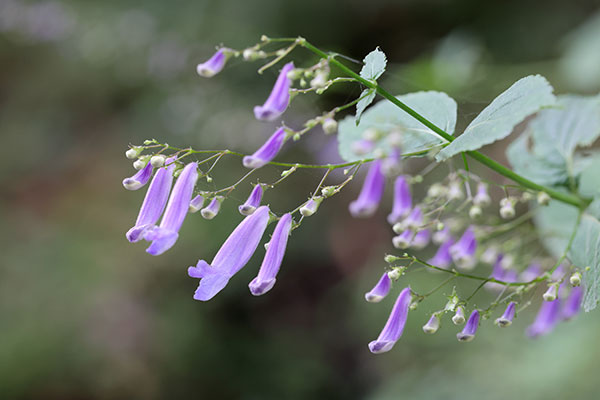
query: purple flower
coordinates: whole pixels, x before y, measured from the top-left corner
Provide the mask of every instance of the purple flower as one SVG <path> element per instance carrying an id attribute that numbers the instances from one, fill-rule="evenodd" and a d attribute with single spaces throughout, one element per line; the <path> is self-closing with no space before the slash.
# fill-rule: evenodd
<path id="1" fill-rule="evenodd" d="M 487 191 L 487 185 L 484 183 L 479 183 L 477 188 L 477 192 L 473 199 L 473 203 L 478 206 L 483 207 L 487 206 L 491 203 L 491 199 Z"/>
<path id="2" fill-rule="evenodd" d="M 144 235 L 144 239 L 152 242 L 146 251 L 150 254 L 155 255 L 160 255 L 173 246 L 177 239 L 179 230 L 181 227 L 187 213 L 198 175 L 196 161 L 186 165 L 176 182 L 174 186 L 163 216 L 161 221 L 160 226 L 147 230 Z"/>
<path id="3" fill-rule="evenodd" d="M 391 288 L 391 281 L 389 277 L 387 272 L 384 272 L 377 284 L 368 292 L 364 295 L 367 302 L 377 303 L 387 296 Z"/>
<path id="4" fill-rule="evenodd" d="M 497 256 L 490 277 L 491 278 L 502 281 L 504 280 L 505 274 L 506 272 L 503 266 L 503 261 L 504 255 L 500 253 Z M 503 285 L 498 283 L 492 282 L 486 282 L 484 286 L 487 290 L 498 291 L 503 289 Z"/>
<path id="5" fill-rule="evenodd" d="M 195 213 L 202 209 L 203 205 L 204 207 L 205 200 L 204 196 L 200 195 L 196 195 L 190 202 L 188 211 L 191 213 Z"/>
<path id="6" fill-rule="evenodd" d="M 442 230 L 434 232 L 432 236 L 432 240 L 434 244 L 439 244 L 437 245 L 447 242 L 451 237 L 451 233 L 449 227 L 445 226 Z"/>
<path id="7" fill-rule="evenodd" d="M 321 196 L 317 196 L 308 200 L 299 210 L 302 216 L 307 217 L 312 216 L 318 209 L 323 199 Z"/>
<path id="8" fill-rule="evenodd" d="M 474 310 L 471 314 L 465 326 L 461 332 L 457 334 L 457 339 L 462 342 L 469 342 L 473 340 L 477 331 L 479 323 L 480 315 L 478 310 Z"/>
<path id="9" fill-rule="evenodd" d="M 539 277 L 542 273 L 542 269 L 540 264 L 536 262 L 532 262 L 521 274 L 519 279 L 523 282 L 528 282 L 533 280 Z"/>
<path id="10" fill-rule="evenodd" d="M 381 161 L 376 159 L 371 166 L 368 172 L 358 199 L 350 203 L 349 210 L 353 217 L 368 217 L 373 215 L 377 209 L 383 194 L 385 183 L 385 178 L 381 171 Z"/>
<path id="11" fill-rule="evenodd" d="M 400 222 L 395 224 L 392 228 L 394 232 L 400 234 L 400 232 L 407 229 L 416 230 L 423 225 L 423 214 L 421 208 L 417 205 L 404 220 Z"/>
<path id="12" fill-rule="evenodd" d="M 459 268 L 466 269 L 471 269 L 476 265 L 475 252 L 477 247 L 477 243 L 472 226 L 469 226 L 465 231 L 462 236 L 449 250 L 452 257 L 455 263 Z"/>
<path id="13" fill-rule="evenodd" d="M 278 128 L 271 136 L 255 153 L 249 156 L 245 156 L 243 159 L 243 163 L 244 167 L 254 169 L 262 167 L 271 161 L 277 154 L 280 150 L 286 138 L 286 133 L 284 128 Z"/>
<path id="14" fill-rule="evenodd" d="M 561 310 L 561 316 L 563 320 L 568 320 L 572 318 L 577 315 L 580 309 L 584 292 L 581 286 L 577 286 L 572 288 L 566 300 L 565 300 Z"/>
<path id="15" fill-rule="evenodd" d="M 377 354 L 390 351 L 401 336 L 405 325 L 412 297 L 410 288 L 405 288 L 400 293 L 396 301 L 385 326 L 376 340 L 369 343 L 369 348 L 372 353 Z"/>
<path id="16" fill-rule="evenodd" d="M 392 211 L 387 218 L 388 222 L 393 225 L 399 222 L 410 213 L 412 206 L 412 202 L 410 190 L 407 180 L 404 176 L 398 176 L 395 181 L 394 186 L 394 199 Z"/>
<path id="17" fill-rule="evenodd" d="M 465 322 L 465 318 L 464 309 L 462 306 L 458 306 L 456 309 L 455 315 L 452 318 L 453 323 L 456 325 L 460 325 L 464 323 Z"/>
<path id="18" fill-rule="evenodd" d="M 290 101 L 290 95 L 289 91 L 291 84 L 291 80 L 288 76 L 288 74 L 294 67 L 293 62 L 288 62 L 283 68 L 280 73 L 269 97 L 263 105 L 254 107 L 254 112 L 256 119 L 270 121 L 274 120 L 284 113 Z"/>
<path id="19" fill-rule="evenodd" d="M 527 328 L 526 333 L 529 337 L 536 337 L 547 334 L 552 331 L 559 319 L 560 304 L 560 300 L 557 299 L 553 301 L 543 301 L 533 324 L 532 324 Z"/>
<path id="20" fill-rule="evenodd" d="M 225 53 L 225 49 L 221 48 L 208 60 L 205 62 L 197 65 L 197 72 L 200 76 L 209 78 L 212 77 L 218 73 L 224 68 L 227 57 Z"/>
<path id="21" fill-rule="evenodd" d="M 382 162 L 382 170 L 385 176 L 395 176 L 399 174 L 401 170 L 401 164 L 402 156 L 398 148 L 393 148 L 386 158 Z"/>
<path id="22" fill-rule="evenodd" d="M 154 226 L 163 212 L 168 199 L 171 188 L 173 177 L 173 172 L 175 165 L 170 158 L 167 162 L 168 166 L 164 168 L 160 168 L 155 175 L 149 187 L 141 207 L 135 225 L 126 234 L 127 239 L 131 242 L 136 242 L 142 239 L 145 232 Z"/>
<path id="23" fill-rule="evenodd" d="M 503 327 L 507 327 L 511 325 L 515 315 L 516 307 L 516 303 L 514 302 L 510 302 L 504 312 L 502 316 L 496 319 L 495 322 L 498 326 Z"/>
<path id="24" fill-rule="evenodd" d="M 415 235 L 413 231 L 411 230 L 406 230 L 401 233 L 401 234 L 397 236 L 392 239 L 393 246 L 398 249 L 404 249 L 409 248 L 411 244 L 414 236 Z"/>
<path id="25" fill-rule="evenodd" d="M 436 253 L 428 262 L 430 264 L 441 268 L 446 269 L 452 264 L 452 258 L 449 251 L 450 247 L 454 244 L 454 240 L 451 237 L 439 247 Z"/>
<path id="26" fill-rule="evenodd" d="M 221 196 L 215 196 L 206 207 L 201 210 L 201 214 L 204 219 L 211 220 L 217 215 L 220 210 L 221 204 L 225 197 Z"/>
<path id="27" fill-rule="evenodd" d="M 249 285 L 250 292 L 255 296 L 261 295 L 269 291 L 274 285 L 285 253 L 289 235 L 292 225 L 292 217 L 289 213 L 282 216 L 275 228 L 270 241 L 268 247 L 257 277 L 252 280 Z"/>
<path id="28" fill-rule="evenodd" d="M 239 212 L 243 215 L 249 215 L 253 213 L 260 204 L 262 199 L 263 192 L 261 184 L 257 184 L 252 191 L 248 198 L 244 204 L 239 206 Z"/>
<path id="29" fill-rule="evenodd" d="M 203 260 L 199 260 L 196 266 L 188 267 L 188 275 L 193 278 L 201 278 L 200 282 L 193 299 L 204 301 L 209 300 L 222 290 L 236 273 L 247 264 L 257 248 L 269 222 L 269 207 L 261 206 L 252 214 L 246 217 L 234 230 L 221 247 L 210 264 Z"/>
<path id="30" fill-rule="evenodd" d="M 429 243 L 430 238 L 431 236 L 430 231 L 429 229 L 425 229 L 417 232 L 413 238 L 411 243 L 410 246 L 416 249 L 422 249 L 426 247 Z"/>
<path id="31" fill-rule="evenodd" d="M 134 175 L 131 177 L 123 179 L 123 186 L 128 190 L 137 190 L 144 186 L 150 179 L 152 175 L 153 168 L 150 162 L 148 162 L 145 167 L 141 169 Z"/>
<path id="32" fill-rule="evenodd" d="M 374 150 L 375 146 L 375 142 L 371 140 L 365 139 L 361 139 L 352 143 L 352 152 L 357 155 L 364 155 L 369 153 Z"/>
<path id="33" fill-rule="evenodd" d="M 434 313 L 430 318 L 426 324 L 422 327 L 423 331 L 428 334 L 432 334 L 436 333 L 439 328 L 440 324 L 440 319 L 438 313 Z"/>

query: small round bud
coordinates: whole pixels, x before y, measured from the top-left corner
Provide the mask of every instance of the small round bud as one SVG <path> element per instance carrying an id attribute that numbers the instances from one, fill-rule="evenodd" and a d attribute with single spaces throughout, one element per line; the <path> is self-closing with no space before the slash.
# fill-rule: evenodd
<path id="1" fill-rule="evenodd" d="M 300 133 L 295 133 L 292 138 L 293 138 L 294 141 L 296 141 L 300 140 L 301 136 Z"/>
<path id="2" fill-rule="evenodd" d="M 514 217 L 515 215 L 515 210 L 511 203 L 501 207 L 500 210 L 500 216 L 504 219 L 509 219 Z"/>
<path id="3" fill-rule="evenodd" d="M 401 275 L 401 270 L 397 268 L 395 268 L 387 272 L 388 278 L 393 281 L 395 281 L 399 279 Z"/>
<path id="4" fill-rule="evenodd" d="M 447 194 L 447 188 L 444 186 L 438 183 L 434 183 L 434 184 L 430 186 L 427 192 L 427 196 L 431 198 L 436 198 L 444 196 Z"/>
<path id="5" fill-rule="evenodd" d="M 183 168 L 178 168 L 174 170 L 173 175 L 174 178 L 178 178 L 182 172 L 183 170 Z M 213 179 L 208 176 L 206 176 L 207 180 L 208 183 L 210 178 L 212 180 Z"/>
<path id="6" fill-rule="evenodd" d="M 245 61 L 253 61 L 259 58 L 256 50 L 253 48 L 248 48 L 244 50 L 243 51 L 242 56 Z"/>
<path id="7" fill-rule="evenodd" d="M 389 264 L 391 264 L 400 259 L 399 257 L 392 255 L 389 254 L 384 257 L 384 261 Z"/>
<path id="8" fill-rule="evenodd" d="M 307 85 L 307 83 L 305 79 L 303 78 L 301 78 L 299 82 L 301 87 L 306 87 Z"/>
<path id="9" fill-rule="evenodd" d="M 211 176 L 207 175 L 206 174 L 206 179 L 207 183 L 210 183 L 214 180 L 213 179 Z M 177 177 L 179 175 L 178 173 Z"/>
<path id="10" fill-rule="evenodd" d="M 133 159 L 137 158 L 140 153 L 140 150 L 137 148 L 131 148 L 127 150 L 125 154 L 128 159 Z"/>
<path id="11" fill-rule="evenodd" d="M 268 36 L 263 34 L 260 39 L 262 42 L 266 42 L 270 40 Z"/>
<path id="12" fill-rule="evenodd" d="M 478 219 L 482 215 L 482 211 L 481 207 L 475 205 L 470 208 L 469 213 L 470 218 L 474 219 Z"/>
<path id="13" fill-rule="evenodd" d="M 268 242 L 264 244 L 264 249 L 267 250 L 268 250 L 269 244 L 271 242 Z"/>
<path id="14" fill-rule="evenodd" d="M 437 231 L 441 231 L 445 228 L 445 224 L 443 222 L 439 221 L 436 225 L 436 229 Z"/>
<path id="15" fill-rule="evenodd" d="M 546 301 L 555 301 L 558 295 L 558 285 L 556 284 L 551 284 L 543 295 L 543 299 Z"/>
<path id="16" fill-rule="evenodd" d="M 156 156 L 152 156 L 150 160 L 151 165 L 155 168 L 159 168 L 163 166 L 166 160 L 166 157 L 162 155 L 154 155 Z"/>
<path id="17" fill-rule="evenodd" d="M 533 199 L 533 195 L 529 192 L 523 192 L 521 195 L 521 199 L 523 202 L 527 202 L 532 200 Z"/>
<path id="18" fill-rule="evenodd" d="M 409 307 L 409 310 L 413 311 L 417 309 L 418 305 L 418 302 L 412 302 Z"/>
<path id="19" fill-rule="evenodd" d="M 543 205 L 548 205 L 551 199 L 549 195 L 545 192 L 541 191 L 543 192 L 538 192 L 537 196 L 537 200 L 538 204 Z"/>
<path id="20" fill-rule="evenodd" d="M 336 188 L 333 186 L 325 186 L 327 187 L 323 187 L 321 191 L 322 196 L 325 198 L 331 197 L 335 192 Z"/>
<path id="21" fill-rule="evenodd" d="M 332 134 L 336 132 L 338 127 L 338 124 L 336 120 L 332 118 L 326 118 L 323 122 L 322 124 L 325 134 Z"/>
<path id="22" fill-rule="evenodd" d="M 580 286 L 582 278 L 582 276 L 580 272 L 578 271 L 571 275 L 570 280 L 571 285 L 575 287 Z"/>
<path id="23" fill-rule="evenodd" d="M 317 211 L 322 200 L 322 197 L 316 197 L 307 201 L 299 210 L 302 216 L 307 217 L 311 216 Z"/>
<path id="24" fill-rule="evenodd" d="M 311 81 L 310 84 L 311 88 L 316 89 L 323 88 L 326 86 L 328 77 L 328 73 L 323 71 L 318 71 L 315 76 Z"/>
<path id="25" fill-rule="evenodd" d="M 301 78 L 303 74 L 303 70 L 301 69 L 299 69 L 295 68 L 297 69 L 292 69 L 292 70 L 288 72 L 287 77 L 291 80 L 296 80 Z"/>
<path id="26" fill-rule="evenodd" d="M 402 221 L 397 223 L 392 226 L 392 231 L 393 229 L 394 233 L 398 234 L 398 235 L 402 233 L 406 228 L 405 224 Z"/>
<path id="27" fill-rule="evenodd" d="M 257 58 L 262 59 L 266 58 L 267 57 L 267 53 L 265 51 L 261 50 L 260 49 L 257 53 Z"/>
<path id="28" fill-rule="evenodd" d="M 451 182 L 448 189 L 447 196 L 448 200 L 460 200 L 464 198 L 464 194 L 461 188 L 461 186 L 459 182 Z"/>
<path id="29" fill-rule="evenodd" d="M 146 166 L 146 162 L 143 161 L 138 159 L 133 164 L 134 169 L 139 170 L 140 170 Z"/>

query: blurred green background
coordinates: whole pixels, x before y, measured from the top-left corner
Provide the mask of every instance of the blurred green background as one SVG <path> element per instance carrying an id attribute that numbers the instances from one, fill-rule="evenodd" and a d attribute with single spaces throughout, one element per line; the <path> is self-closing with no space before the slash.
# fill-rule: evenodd
<path id="1" fill-rule="evenodd" d="M 348 192 L 327 203 L 293 235 L 276 287 L 266 296 L 254 299 L 246 289 L 260 262 L 260 254 L 210 303 L 192 300 L 197 281 L 186 276 L 186 268 L 200 258 L 210 259 L 240 218 L 235 209 L 251 189 L 244 187 L 224 204 L 223 212 L 211 222 L 190 214 L 175 247 L 159 258 L 146 255 L 144 244 L 130 245 L 123 236 L 135 220 L 144 191 L 127 192 L 120 181 L 134 172 L 124 153 L 128 145 L 151 137 L 175 146 L 253 151 L 275 128 L 253 119 L 252 106 L 263 103 L 277 74 L 276 68 L 257 76 L 258 65 L 233 60 L 222 74 L 208 81 L 195 75 L 195 65 L 207 59 L 219 43 L 239 50 L 258 41 L 262 33 L 272 37 L 302 35 L 319 46 L 359 59 L 379 45 L 391 60 L 383 85 L 397 93 L 428 89 L 445 90 L 460 103 L 459 125 L 464 126 L 483 106 L 515 80 L 530 73 L 543 73 L 560 92 L 597 93 L 600 88 L 600 18 L 598 1 L 521 0 L 291 1 L 264 0 L 174 1 L 42 1 L 0 0 L 0 136 L 3 146 L 0 174 L 0 399 L 159 399 L 200 398 L 223 399 L 536 399 L 596 399 L 600 322 L 593 312 L 561 326 L 551 335 L 532 342 L 522 334 L 536 311 L 527 309 L 512 327 L 501 331 L 486 321 L 473 344 L 457 343 L 456 330 L 446 319 L 438 335 L 425 337 L 420 328 L 429 313 L 442 306 L 442 296 L 426 301 L 411 315 L 404 336 L 391 353 L 373 356 L 366 345 L 379 334 L 395 296 L 377 305 L 364 303 L 363 296 L 383 271 L 382 253 L 390 250 L 391 234 L 384 222 L 385 209 L 370 220 L 350 220 L 346 207 L 360 186 L 356 181 Z M 340 87 L 322 97 L 297 98 L 284 118 L 292 126 L 359 95 L 360 87 Z M 265 198 L 277 212 L 292 208 L 305 199 L 321 177 L 319 172 L 301 172 Z M 287 161 L 336 162 L 335 145 L 317 131 L 279 157 Z M 227 159 L 220 163 L 210 188 L 230 185 L 243 173 L 239 159 Z M 439 276 L 418 271 L 407 276 L 413 286 L 424 291 L 441 281 Z M 308 66 L 315 58 L 299 49 L 294 58 Z M 282 170 L 265 167 L 261 180 L 273 180 Z M 503 144 L 488 150 L 503 162 Z"/>

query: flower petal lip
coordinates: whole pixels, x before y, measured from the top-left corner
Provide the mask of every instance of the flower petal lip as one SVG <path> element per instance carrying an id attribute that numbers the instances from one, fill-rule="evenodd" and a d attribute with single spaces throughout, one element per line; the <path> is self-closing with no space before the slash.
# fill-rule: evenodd
<path id="1" fill-rule="evenodd" d="M 203 260 L 199 260 L 196 266 L 188 268 L 188 276 L 195 278 L 201 278 L 199 285 L 194 295 L 194 299 L 202 301 L 210 300 L 224 288 L 233 275 L 246 265 L 256 250 L 267 226 L 270 218 L 269 207 L 261 206 L 252 214 L 246 217 L 242 221 L 233 231 L 221 247 L 210 264 Z"/>
<path id="2" fill-rule="evenodd" d="M 391 288 L 391 280 L 387 272 L 384 272 L 380 279 L 377 283 L 370 291 L 365 294 L 365 298 L 367 302 L 375 303 L 379 302 L 386 297 L 389 292 Z"/>
<path id="3" fill-rule="evenodd" d="M 372 353 L 377 354 L 386 352 L 391 350 L 395 344 L 401 337 L 405 326 L 412 297 L 411 290 L 407 287 L 401 291 L 396 301 L 384 328 L 377 339 L 369 343 L 369 348 Z"/>
<path id="4" fill-rule="evenodd" d="M 144 239 L 152 242 L 146 251 L 152 255 L 160 255 L 173 246 L 178 237 L 178 233 L 188 212 L 194 189 L 198 176 L 197 167 L 197 163 L 193 162 L 186 165 L 177 180 L 174 186 L 170 196 L 163 216 L 160 225 L 146 232 Z"/>
<path id="5" fill-rule="evenodd" d="M 136 242 L 142 239 L 145 233 L 154 226 L 159 219 L 165 208 L 171 188 L 173 179 L 173 171 L 175 167 L 172 158 L 167 161 L 167 167 L 159 168 L 151 182 L 141 207 L 135 225 L 126 234 L 127 239 L 131 242 Z"/>
<path id="6" fill-rule="evenodd" d="M 291 214 L 284 214 L 279 221 L 276 226 L 271 239 L 257 277 L 252 280 L 249 285 L 250 292 L 255 296 L 262 295 L 271 290 L 274 285 L 285 254 L 288 240 L 292 225 L 292 219 Z"/>
<path id="7" fill-rule="evenodd" d="M 284 65 L 268 98 L 263 105 L 254 107 L 254 113 L 257 120 L 273 121 L 283 114 L 287 108 L 290 100 L 290 95 L 289 90 L 291 86 L 291 80 L 288 76 L 289 72 L 294 69 L 294 65 L 292 61 Z"/>
<path id="8" fill-rule="evenodd" d="M 353 217 L 368 217 L 374 214 L 378 207 L 382 197 L 385 185 L 385 178 L 381 170 L 381 161 L 376 159 L 371 166 L 364 181 L 359 197 L 354 201 L 350 203 L 349 208 L 350 212 Z"/>
<path id="9" fill-rule="evenodd" d="M 204 63 L 198 64 L 196 69 L 199 76 L 210 78 L 218 73 L 224 68 L 227 57 L 225 53 L 225 49 L 221 48 L 208 60 Z"/>
<path id="10" fill-rule="evenodd" d="M 131 177 L 123 179 L 123 185 L 125 189 L 130 190 L 137 190 L 144 186 L 150 179 L 152 175 L 153 168 L 150 162 L 148 162 L 145 167 L 140 170 L 134 175 Z"/>
<path id="11" fill-rule="evenodd" d="M 249 156 L 245 156 L 243 159 L 243 163 L 244 167 L 253 169 L 260 168 L 267 164 L 272 160 L 273 160 L 280 150 L 286 138 L 286 134 L 285 129 L 282 127 L 277 129 L 263 145 L 256 152 Z"/>

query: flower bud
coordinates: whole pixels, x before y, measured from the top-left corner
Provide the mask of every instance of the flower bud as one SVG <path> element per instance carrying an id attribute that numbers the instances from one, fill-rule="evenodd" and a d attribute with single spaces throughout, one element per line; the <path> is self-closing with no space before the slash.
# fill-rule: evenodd
<path id="1" fill-rule="evenodd" d="M 500 201 L 501 208 L 500 206 L 500 216 L 504 219 L 509 219 L 514 217 L 515 215 L 515 211 L 514 206 L 512 200 L 508 199 L 509 198 L 505 198 Z"/>
<path id="2" fill-rule="evenodd" d="M 571 285 L 575 287 L 580 286 L 582 278 L 582 276 L 580 272 L 578 271 L 571 275 L 570 280 Z"/>
<path id="3" fill-rule="evenodd" d="M 204 205 L 205 201 L 205 198 L 201 195 L 197 195 L 197 196 L 193 198 L 190 202 L 188 212 L 193 213 L 200 211 Z"/>
<path id="4" fill-rule="evenodd" d="M 134 169 L 139 170 L 140 170 L 146 166 L 147 164 L 147 163 L 139 159 L 133 163 L 133 165 Z"/>
<path id="5" fill-rule="evenodd" d="M 224 197 L 220 196 L 215 196 L 211 201 L 208 206 L 202 209 L 201 212 L 202 217 L 208 220 L 212 220 L 218 213 L 220 209 L 221 204 L 224 199 Z"/>
<path id="6" fill-rule="evenodd" d="M 477 206 L 478 205 L 474 205 L 470 208 L 469 213 L 470 218 L 474 219 L 478 219 L 482 215 L 482 211 L 481 207 Z"/>
<path id="7" fill-rule="evenodd" d="M 537 196 L 537 200 L 538 204 L 543 205 L 548 205 L 551 199 L 549 195 L 545 192 L 541 191 L 542 192 L 538 192 Z"/>
<path id="8" fill-rule="evenodd" d="M 318 210 L 319 206 L 323 199 L 322 197 L 318 196 L 313 198 L 312 198 L 305 203 L 299 210 L 302 216 L 307 217 L 311 216 Z"/>
<path id="9" fill-rule="evenodd" d="M 336 188 L 335 186 L 327 186 L 322 188 L 321 193 L 324 198 L 326 198 L 330 197 L 335 194 Z"/>
<path id="10" fill-rule="evenodd" d="M 460 186 L 460 183 L 456 181 L 450 183 L 448 190 L 447 195 L 448 200 L 459 200 L 463 198 L 464 198 L 464 194 Z"/>
<path id="11" fill-rule="evenodd" d="M 485 207 L 489 205 L 491 203 L 491 199 L 488 193 L 487 192 L 487 185 L 484 183 L 479 183 L 477 189 L 477 193 L 474 197 L 473 199 L 473 203 L 477 206 L 481 207 Z"/>
<path id="12" fill-rule="evenodd" d="M 336 132 L 338 127 L 338 124 L 336 120 L 332 118 L 326 118 L 323 122 L 322 124 L 325 134 L 332 134 Z"/>
<path id="13" fill-rule="evenodd" d="M 507 327 L 511 325 L 515 314 L 516 303 L 514 302 L 510 302 L 507 307 L 503 315 L 495 320 L 495 324 L 501 327 Z"/>
<path id="14" fill-rule="evenodd" d="M 164 155 L 155 155 L 150 158 L 150 162 L 153 167 L 155 168 L 159 168 L 163 166 L 165 162 L 166 158 Z"/>
<path id="15" fill-rule="evenodd" d="M 549 286 L 547 290 L 543 295 L 543 299 L 548 302 L 556 300 L 556 299 L 558 295 L 558 284 L 554 283 Z"/>
<path id="16" fill-rule="evenodd" d="M 133 147 L 133 148 L 128 149 L 125 154 L 127 159 L 132 159 L 132 160 L 137 158 L 141 152 L 141 149 L 137 147 Z"/>
<path id="17" fill-rule="evenodd" d="M 402 268 L 394 268 L 387 272 L 387 274 L 389 279 L 393 281 L 397 281 L 400 277 L 402 274 L 404 269 Z"/>
<path id="18" fill-rule="evenodd" d="M 428 197 L 432 198 L 436 198 L 444 196 L 446 196 L 448 189 L 444 186 L 438 183 L 435 183 L 429 187 L 427 194 Z"/>
<path id="19" fill-rule="evenodd" d="M 243 51 L 242 56 L 245 61 L 254 61 L 258 59 L 259 58 L 258 55 L 257 51 L 253 48 L 248 48 L 244 50 Z"/>
<path id="20" fill-rule="evenodd" d="M 394 237 L 392 241 L 394 247 L 398 249 L 406 249 L 411 246 L 410 245 L 412 241 L 413 237 L 413 232 L 409 230 L 407 230 L 403 232 L 398 236 Z"/>
<path id="21" fill-rule="evenodd" d="M 439 328 L 440 324 L 440 319 L 438 315 L 438 313 L 433 313 L 429 320 L 428 321 L 422 328 L 425 334 L 432 334 L 436 333 Z"/>
<path id="22" fill-rule="evenodd" d="M 452 318 L 452 322 L 456 325 L 461 325 L 465 322 L 465 318 L 464 309 L 462 306 L 457 306 L 455 314 Z"/>
<path id="23" fill-rule="evenodd" d="M 315 89 L 324 88 L 327 84 L 328 76 L 328 72 L 323 70 L 319 70 L 315 75 L 315 77 L 310 81 L 311 88 Z"/>

